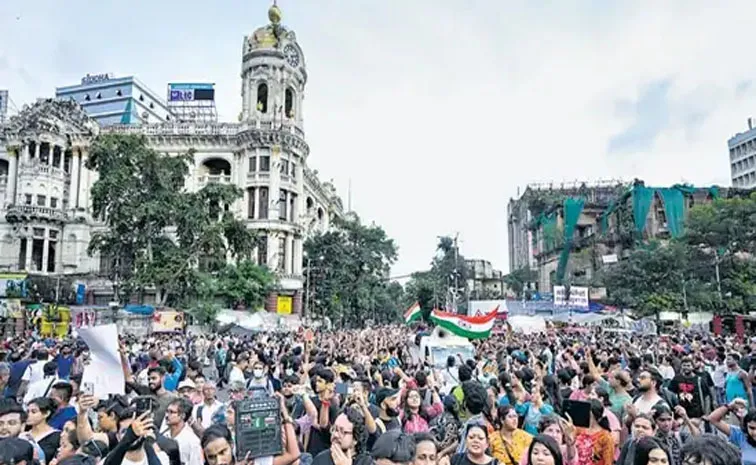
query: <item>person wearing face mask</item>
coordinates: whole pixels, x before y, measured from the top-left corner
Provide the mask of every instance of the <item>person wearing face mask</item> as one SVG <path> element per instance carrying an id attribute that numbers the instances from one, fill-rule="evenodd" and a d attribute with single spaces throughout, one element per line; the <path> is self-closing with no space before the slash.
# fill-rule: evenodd
<path id="1" fill-rule="evenodd" d="M 273 396 L 275 392 L 274 386 L 268 377 L 266 372 L 265 365 L 259 360 L 253 363 L 252 375 L 247 383 L 247 390 L 265 390 L 269 396 Z"/>

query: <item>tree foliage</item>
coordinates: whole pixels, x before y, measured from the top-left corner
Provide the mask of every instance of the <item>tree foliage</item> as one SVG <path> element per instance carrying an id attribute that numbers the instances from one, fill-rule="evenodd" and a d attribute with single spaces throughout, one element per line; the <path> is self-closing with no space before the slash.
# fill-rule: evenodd
<path id="1" fill-rule="evenodd" d="M 426 317 L 433 308 L 449 308 L 453 306 L 455 298 L 457 309 L 464 312 L 468 293 L 467 279 L 469 272 L 465 264 L 465 257 L 459 253 L 454 238 L 447 236 L 441 236 L 438 241 L 436 253 L 431 262 L 430 270 L 413 274 L 406 286 L 406 296 L 412 302 L 419 302 Z"/>
<path id="2" fill-rule="evenodd" d="M 193 161 L 193 152 L 171 157 L 151 149 L 143 136 L 117 135 L 103 135 L 96 140 L 86 166 L 100 174 L 91 191 L 93 216 L 104 219 L 107 227 L 93 234 L 89 249 L 90 254 L 97 253 L 112 260 L 111 279 L 118 283 L 122 300 L 135 293 L 142 295 L 146 289 L 155 289 L 158 305 L 187 305 L 220 292 L 227 299 L 251 299 L 247 306 L 256 304 L 259 299 L 254 293 L 238 293 L 233 284 L 237 273 L 252 276 L 261 287 L 268 286 L 270 280 L 261 269 L 251 273 L 244 258 L 249 256 L 254 246 L 255 236 L 242 221 L 235 218 L 230 207 L 243 193 L 234 185 L 209 183 L 197 191 L 190 192 L 185 189 L 185 181 Z M 240 270 L 229 271 L 228 259 L 240 262 Z"/>
<path id="3" fill-rule="evenodd" d="M 515 270 L 504 276 L 503 281 L 514 294 L 517 299 L 526 298 L 526 286 L 530 283 L 536 282 L 538 278 L 537 272 L 528 266 Z"/>
<path id="4" fill-rule="evenodd" d="M 606 272 L 606 282 L 611 302 L 620 306 L 634 309 L 644 314 L 652 314 L 661 311 L 679 311 L 685 309 L 718 312 L 747 312 L 756 305 L 756 193 L 746 198 L 719 199 L 709 204 L 698 205 L 690 210 L 686 223 L 685 234 L 681 238 L 639 246 L 632 250 L 626 258 Z"/>
<path id="5" fill-rule="evenodd" d="M 363 225 L 357 216 L 342 219 L 336 218 L 330 230 L 311 237 L 303 244 L 306 256 L 305 272 L 308 276 L 306 291 L 310 316 L 330 318 L 333 322 L 343 325 L 363 325 L 367 319 L 386 322 L 395 320 L 401 315 L 402 289 L 398 284 L 389 283 L 388 276 L 391 264 L 397 259 L 397 247 L 381 227 Z"/>

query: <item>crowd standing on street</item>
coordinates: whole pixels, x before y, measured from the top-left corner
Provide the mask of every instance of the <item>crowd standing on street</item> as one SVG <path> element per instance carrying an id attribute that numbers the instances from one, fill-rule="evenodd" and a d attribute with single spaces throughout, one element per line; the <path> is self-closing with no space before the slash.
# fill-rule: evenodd
<path id="1" fill-rule="evenodd" d="M 424 328 L 386 326 L 360 330 L 260 333 L 244 335 L 180 335 L 120 336 L 121 368 L 125 378 L 124 393 L 98 398 L 82 388 L 82 377 L 91 354 L 83 341 L 75 339 L 17 338 L 4 342 L 0 372 L 0 464 L 252 465 L 735 465 L 756 465 L 756 421 L 754 371 L 756 364 L 756 339 L 741 341 L 734 337 L 680 331 L 661 338 L 599 331 L 550 331 L 537 334 L 496 334 L 475 344 L 475 356 L 451 355 L 439 364 L 411 347 Z M 236 453 L 235 405 L 253 393 L 280 401 L 282 453 L 276 456 L 251 458 Z"/>

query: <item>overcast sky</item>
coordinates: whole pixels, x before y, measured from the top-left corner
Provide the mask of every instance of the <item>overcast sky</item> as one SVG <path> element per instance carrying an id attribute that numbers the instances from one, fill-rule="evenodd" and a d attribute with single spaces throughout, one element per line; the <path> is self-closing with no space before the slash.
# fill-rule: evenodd
<path id="1" fill-rule="evenodd" d="M 425 0 L 279 0 L 286 26 L 294 30 L 304 51 L 309 74 L 304 111 L 311 166 L 336 185 L 345 200 L 351 178 L 353 207 L 363 219 L 381 224 L 400 246 L 400 257 L 394 275 L 427 268 L 434 251 L 437 235 L 460 233 L 462 253 L 469 258 L 487 258 L 498 268 L 507 270 L 506 205 L 529 182 L 641 178 L 651 185 L 685 183 L 730 185 L 726 140 L 746 128 L 746 117 L 756 114 L 756 61 L 751 57 L 756 3 L 751 0 L 718 2 L 690 0 L 642 1 L 587 0 L 583 1 Z M 240 64 L 243 37 L 267 22 L 267 0 L 134 0 L 127 2 L 76 0 L 1 0 L 0 9 L 0 88 L 8 88 L 17 106 L 54 93 L 55 86 L 76 84 L 86 72 L 136 76 L 162 95 L 168 81 L 207 81 L 217 83 L 217 106 L 222 119 L 235 121 L 240 108 Z"/>

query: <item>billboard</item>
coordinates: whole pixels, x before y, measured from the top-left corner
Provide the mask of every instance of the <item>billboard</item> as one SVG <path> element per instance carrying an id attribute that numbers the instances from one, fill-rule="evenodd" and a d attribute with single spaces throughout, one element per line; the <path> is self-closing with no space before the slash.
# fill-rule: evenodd
<path id="1" fill-rule="evenodd" d="M 173 311 L 156 311 L 153 316 L 152 321 L 152 332 L 182 332 L 184 328 L 184 321 L 185 323 L 183 312 Z"/>
<path id="2" fill-rule="evenodd" d="M 168 102 L 182 102 L 205 101 L 214 101 L 214 83 L 168 83 Z"/>
<path id="3" fill-rule="evenodd" d="M 24 273 L 0 273 L 0 297 L 13 298 L 27 297 L 27 288 L 26 281 L 27 275 Z"/>

